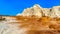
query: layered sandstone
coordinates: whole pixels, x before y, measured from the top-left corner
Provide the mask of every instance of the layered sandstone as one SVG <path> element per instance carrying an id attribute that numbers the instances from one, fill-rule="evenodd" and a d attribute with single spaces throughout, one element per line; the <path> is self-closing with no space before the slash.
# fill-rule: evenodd
<path id="1" fill-rule="evenodd" d="M 33 6 L 33 7 L 25 9 L 24 10 L 21 14 L 20 13 L 16 15 L 18 16 L 0 16 L 0 34 L 60 34 L 60 12 L 59 12 L 60 10 L 60 6 L 55 6 L 51 8 L 43 8 L 37 4 Z"/>
<path id="2" fill-rule="evenodd" d="M 33 7 L 25 9 L 24 10 L 22 13 L 23 14 L 17 14 L 17 16 L 21 15 L 26 16 L 30 16 L 35 15 L 33 16 L 41 17 L 45 16 L 52 17 L 52 18 L 56 17 L 60 18 L 60 6 L 55 6 L 51 8 L 43 8 L 37 4 L 36 3 Z"/>

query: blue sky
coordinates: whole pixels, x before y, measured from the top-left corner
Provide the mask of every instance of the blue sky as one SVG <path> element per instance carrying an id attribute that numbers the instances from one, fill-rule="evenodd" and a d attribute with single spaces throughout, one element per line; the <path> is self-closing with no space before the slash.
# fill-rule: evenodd
<path id="1" fill-rule="evenodd" d="M 54 6 L 60 5 L 60 0 L 0 0 L 0 15 L 11 15 L 15 16 L 17 13 L 21 13 L 24 9 L 32 6 L 35 4 L 38 4 L 44 8 L 50 8 Z"/>

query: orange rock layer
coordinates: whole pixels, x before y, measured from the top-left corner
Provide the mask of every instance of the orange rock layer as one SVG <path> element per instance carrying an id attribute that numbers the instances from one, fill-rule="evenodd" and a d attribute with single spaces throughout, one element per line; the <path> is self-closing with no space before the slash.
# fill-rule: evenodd
<path id="1" fill-rule="evenodd" d="M 17 17 L 13 17 L 16 18 L 17 21 L 18 21 L 18 24 L 22 24 L 20 26 L 17 26 L 23 28 L 27 29 L 29 31 L 27 32 L 28 34 L 44 34 L 45 33 L 45 34 L 49 34 L 49 33 L 51 34 L 55 32 L 55 34 L 58 34 L 55 32 L 55 29 L 56 31 L 60 31 L 60 18 L 41 17 L 41 18 L 38 18 L 33 16 L 32 17 L 27 17 L 25 16 L 24 18 L 23 16 L 17 16 Z M 53 32 L 52 31 L 53 31 Z M 48 32 L 48 33 L 47 33 Z M 51 33 L 50 32 L 51 32 Z"/>
<path id="2" fill-rule="evenodd" d="M 26 17 L 22 16 L 14 16 L 9 18 L 11 19 L 11 18 L 17 21 L 17 22 L 15 23 L 20 25 L 18 27 L 21 29 L 23 29 L 27 31 L 23 34 L 60 34 L 60 18 L 56 18 L 44 17 L 46 16 L 39 18 L 38 18 L 34 16 L 29 17 L 25 16 Z M 15 24 L 13 22 L 13 20 L 11 24 Z"/>

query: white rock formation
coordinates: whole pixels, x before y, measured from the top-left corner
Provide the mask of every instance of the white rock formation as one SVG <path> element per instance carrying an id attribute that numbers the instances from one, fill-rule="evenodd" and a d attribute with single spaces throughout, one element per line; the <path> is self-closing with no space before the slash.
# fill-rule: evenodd
<path id="1" fill-rule="evenodd" d="M 42 17 L 42 9 L 43 11 L 42 7 L 41 7 L 37 4 L 35 4 L 32 8 L 34 17 L 35 16 Z"/>
<path id="2" fill-rule="evenodd" d="M 36 3 L 33 7 L 25 9 L 24 10 L 21 15 L 20 13 L 20 15 L 27 16 L 33 16 L 31 15 L 42 17 L 42 9 L 43 11 L 42 7 L 41 7 L 37 4 Z M 16 15 L 19 16 L 19 14 Z"/>
<path id="3" fill-rule="evenodd" d="M 60 17 L 60 6 L 55 6 L 52 8 L 51 15 L 53 17 Z"/>
<path id="4" fill-rule="evenodd" d="M 21 15 L 26 16 L 32 16 L 33 15 L 38 17 L 47 16 L 52 17 L 52 18 L 56 17 L 60 18 L 60 6 L 55 6 L 51 8 L 43 8 L 37 4 L 36 3 L 33 7 L 25 9 L 24 10 L 22 13 L 23 14 L 18 14 L 17 16 Z"/>

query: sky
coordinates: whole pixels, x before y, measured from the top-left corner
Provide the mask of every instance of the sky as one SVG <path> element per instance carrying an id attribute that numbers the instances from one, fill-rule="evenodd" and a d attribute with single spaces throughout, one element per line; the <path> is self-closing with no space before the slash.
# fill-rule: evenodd
<path id="1" fill-rule="evenodd" d="M 60 4 L 60 0 L 0 0 L 0 15 L 9 15 L 14 16 L 19 13 L 23 13 L 21 12 L 26 8 L 32 7 L 34 4 L 39 4 L 41 7 L 46 8 L 50 8 L 54 6 L 59 6 Z"/>

